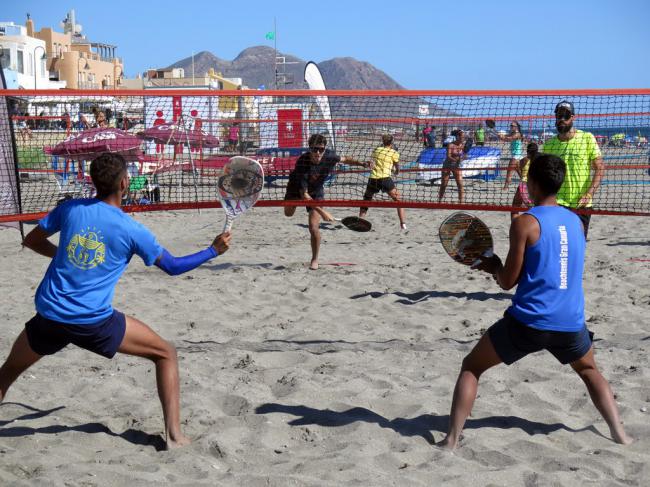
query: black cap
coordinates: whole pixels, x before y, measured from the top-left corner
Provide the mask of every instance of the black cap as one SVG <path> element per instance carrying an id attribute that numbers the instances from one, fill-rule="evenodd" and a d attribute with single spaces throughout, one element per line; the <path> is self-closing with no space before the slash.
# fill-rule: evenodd
<path id="1" fill-rule="evenodd" d="M 556 105 L 554 113 L 557 115 L 557 114 L 561 109 L 564 110 L 568 111 L 573 115 L 575 115 L 575 112 L 573 104 L 569 101 L 565 100 L 563 100 Z"/>

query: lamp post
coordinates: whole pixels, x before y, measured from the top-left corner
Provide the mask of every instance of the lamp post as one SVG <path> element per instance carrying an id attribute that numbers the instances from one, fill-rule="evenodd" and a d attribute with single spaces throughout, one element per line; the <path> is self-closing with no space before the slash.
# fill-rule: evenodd
<path id="1" fill-rule="evenodd" d="M 85 65 L 82 70 L 89 70 L 90 66 L 87 60 L 88 59 L 82 58 L 84 57 L 79 57 L 78 62 L 78 89 L 81 89 L 81 69 L 80 64 L 79 62 L 83 60 L 85 61 Z"/>
<path id="2" fill-rule="evenodd" d="M 37 89 L 37 76 L 38 78 L 37 70 L 36 65 L 37 67 L 36 58 L 36 52 L 38 49 L 42 49 L 43 53 L 40 59 L 42 61 L 46 60 L 47 58 L 45 47 L 41 46 L 36 46 L 33 51 L 33 55 L 34 75 L 34 89 Z"/>
<path id="3" fill-rule="evenodd" d="M 114 85 L 114 89 L 117 89 L 117 84 L 118 78 L 117 71 L 119 68 L 120 77 L 123 76 L 123 69 L 122 67 L 118 65 L 114 65 L 113 71 L 114 77 L 113 76 Z"/>

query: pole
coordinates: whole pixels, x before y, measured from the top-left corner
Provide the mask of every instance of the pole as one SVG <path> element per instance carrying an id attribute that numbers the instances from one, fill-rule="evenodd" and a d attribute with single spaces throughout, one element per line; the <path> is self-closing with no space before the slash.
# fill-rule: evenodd
<path id="1" fill-rule="evenodd" d="M 277 82 L 278 78 L 278 74 L 277 53 L 277 34 L 276 17 L 274 17 L 274 28 L 273 32 L 274 44 L 274 90 L 278 88 Z"/>
<path id="2" fill-rule="evenodd" d="M 192 51 L 192 86 L 196 85 L 195 84 L 195 79 L 194 62 L 194 51 Z"/>
<path id="3" fill-rule="evenodd" d="M 41 46 L 36 46 L 34 49 L 33 53 L 33 57 L 34 77 L 34 89 L 37 89 L 37 75 L 38 77 L 36 65 L 37 67 L 36 58 L 36 52 L 39 48 L 43 50 L 43 56 L 45 56 L 45 47 Z"/>

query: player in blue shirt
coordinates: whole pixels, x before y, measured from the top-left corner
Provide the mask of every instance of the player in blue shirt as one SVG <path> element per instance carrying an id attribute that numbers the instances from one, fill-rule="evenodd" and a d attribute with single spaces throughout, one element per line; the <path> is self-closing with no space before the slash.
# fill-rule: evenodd
<path id="1" fill-rule="evenodd" d="M 585 247 L 586 243 L 582 226 L 578 216 L 557 204 L 556 195 L 564 180 L 566 166 L 562 158 L 549 154 L 541 154 L 531 163 L 528 175 L 528 190 L 535 207 L 513 220 L 510 229 L 510 248 L 504 265 L 498 256 L 483 258 L 477 268 L 491 274 L 503 289 L 508 290 L 518 285 L 511 305 L 506 311 L 503 318 L 489 328 L 471 352 L 464 358 L 453 396 L 448 434 L 438 445 L 450 449 L 456 448 L 466 419 L 471 412 L 477 392 L 479 377 L 488 369 L 502 362 L 509 365 L 531 353 L 546 349 L 562 364 L 569 364 L 585 383 L 594 404 L 607 423 L 614 441 L 628 445 L 632 440 L 624 431 L 610 385 L 597 368 L 592 345 L 593 335 L 586 327 L 584 316 L 584 298 L 582 285 Z"/>
<path id="2" fill-rule="evenodd" d="M 16 340 L 6 361 L 0 369 L 0 402 L 4 399 L 11 384 L 27 369 L 43 356 L 56 353 L 71 343 L 110 359 L 118 352 L 147 358 L 155 362 L 158 391 L 163 410 L 167 449 L 189 444 L 190 440 L 181 432 L 180 419 L 178 362 L 175 348 L 142 322 L 113 309 L 112 302 L 115 286 L 134 254 L 142 258 L 147 266 L 154 264 L 170 275 L 176 275 L 191 270 L 229 249 L 230 233 L 218 235 L 207 249 L 184 257 L 174 257 L 161 246 L 150 231 L 120 210 L 122 198 L 128 191 L 129 181 L 126 163 L 120 155 L 104 154 L 92 162 L 90 172 L 97 194 L 97 198 L 72 200 L 53 209 L 25 238 L 23 245 L 52 260 L 35 294 L 36 315 L 29 321 Z M 58 248 L 47 237 L 60 232 Z"/>

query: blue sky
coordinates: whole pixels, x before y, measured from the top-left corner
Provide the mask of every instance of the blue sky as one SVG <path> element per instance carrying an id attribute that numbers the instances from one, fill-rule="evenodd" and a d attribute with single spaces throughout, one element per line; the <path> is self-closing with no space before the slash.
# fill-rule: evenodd
<path id="1" fill-rule="evenodd" d="M 148 68 L 166 66 L 195 52 L 207 50 L 224 59 L 232 59 L 245 48 L 259 44 L 273 45 L 265 37 L 276 18 L 278 50 L 308 60 L 320 61 L 347 56 L 372 63 L 408 89 L 524 89 L 573 88 L 641 88 L 650 86 L 650 0 L 520 0 L 410 1 L 332 1 L 324 2 L 243 0 L 227 2 L 192 0 L 112 0 L 102 1 L 4 0 L 0 20 L 24 23 L 28 11 L 39 29 L 44 26 L 58 27 L 68 10 L 74 8 L 84 33 L 89 39 L 118 45 L 118 55 L 124 58 L 126 74 L 130 77 Z"/>

